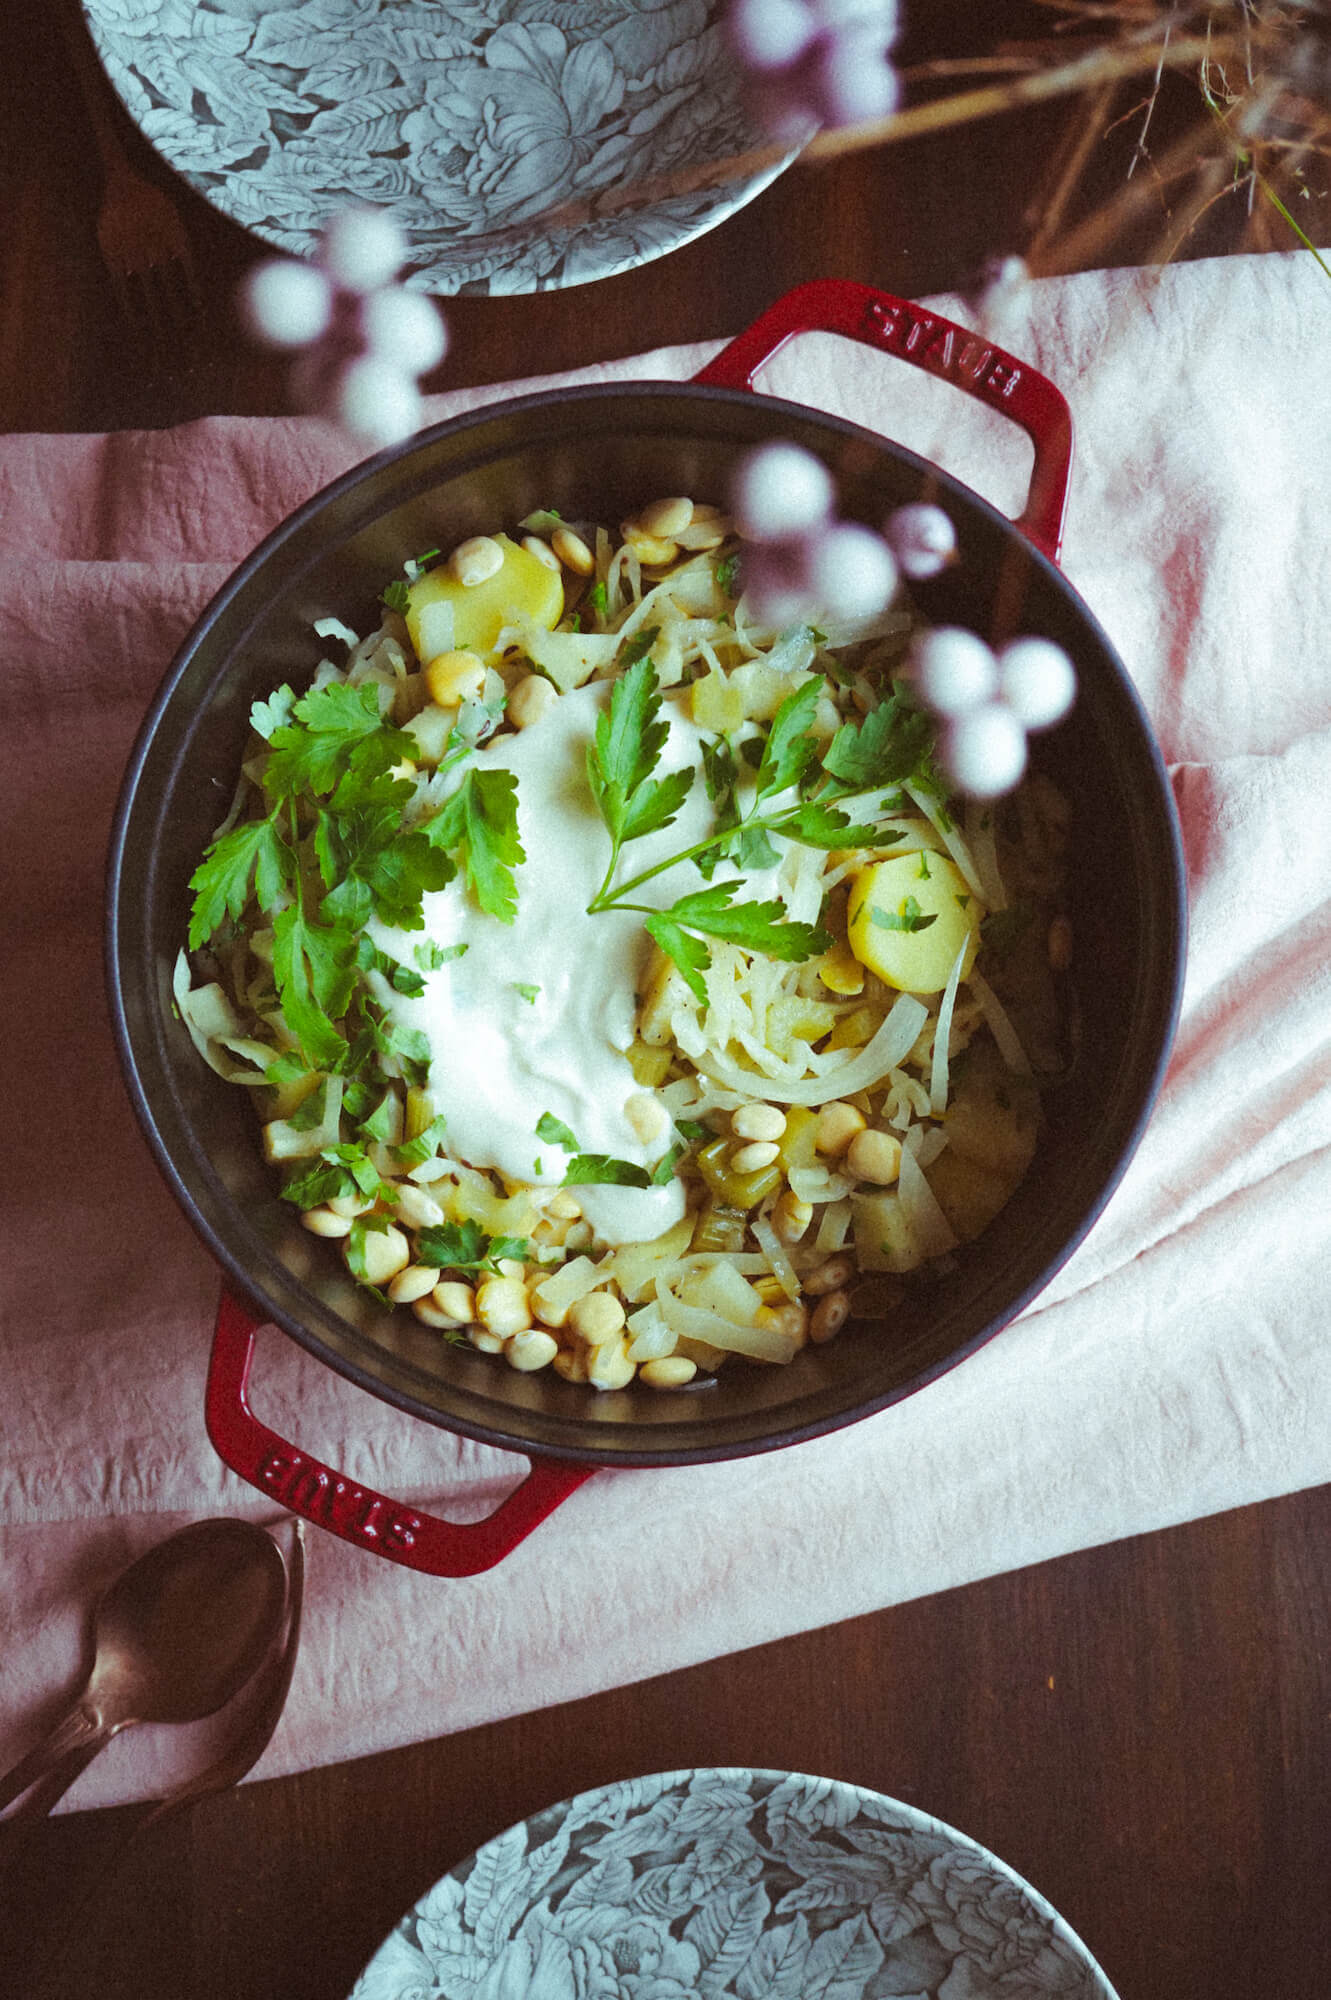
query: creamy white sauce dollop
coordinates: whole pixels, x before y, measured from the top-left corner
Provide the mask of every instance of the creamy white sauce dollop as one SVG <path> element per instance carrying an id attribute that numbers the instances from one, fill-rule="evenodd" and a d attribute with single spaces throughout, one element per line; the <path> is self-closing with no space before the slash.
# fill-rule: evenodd
<path id="1" fill-rule="evenodd" d="M 481 912 L 466 890 L 462 873 L 443 890 L 424 897 L 425 933 L 404 933 L 376 923 L 370 926 L 381 949 L 407 963 L 422 936 L 466 951 L 425 975 L 425 991 L 417 998 L 384 992 L 394 1018 L 425 1033 L 432 1052 L 430 1088 L 435 1107 L 446 1116 L 445 1150 L 454 1158 L 529 1185 L 559 1186 L 566 1174 L 571 1149 L 537 1135 L 537 1123 L 548 1113 L 573 1132 L 580 1152 L 606 1154 L 650 1169 L 669 1148 L 671 1130 L 645 1144 L 626 1113 L 627 1101 L 642 1093 L 625 1054 L 635 1037 L 639 984 L 653 949 L 639 911 L 586 912 L 610 861 L 610 838 L 587 788 L 586 753 L 612 684 L 600 681 L 565 694 L 535 725 L 481 747 L 473 762 L 515 774 L 519 833 L 526 860 L 516 869 L 517 913 L 511 926 Z M 580 1186 L 573 1190 L 596 1234 L 610 1243 L 652 1239 L 685 1213 L 684 1187 L 673 1177 L 665 1187 Z M 626 879 L 705 836 L 714 818 L 701 776 L 672 826 L 629 844 L 620 856 L 619 879 Z M 669 733 L 656 775 L 700 763 L 703 734 L 685 711 L 686 695 L 674 690 L 662 702 Z M 660 909 L 704 885 L 693 863 L 681 863 L 636 889 L 632 900 Z M 744 901 L 776 895 L 774 872 L 745 878 Z"/>

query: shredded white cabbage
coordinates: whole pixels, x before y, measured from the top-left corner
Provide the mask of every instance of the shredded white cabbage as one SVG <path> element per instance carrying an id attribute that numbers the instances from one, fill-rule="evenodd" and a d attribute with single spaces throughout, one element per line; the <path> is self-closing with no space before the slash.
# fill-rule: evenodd
<path id="1" fill-rule="evenodd" d="M 971 947 L 968 938 L 958 951 L 940 1002 L 934 1030 L 933 1053 L 930 1086 L 929 1108 L 936 1118 L 946 1110 L 949 1078 L 949 1056 L 952 1022 L 957 992 L 964 964 Z"/>
<path id="2" fill-rule="evenodd" d="M 274 1048 L 243 1035 L 241 1022 L 223 988 L 215 980 L 192 987 L 189 959 L 182 949 L 174 964 L 172 982 L 173 998 L 193 1045 L 207 1065 L 226 1081 L 248 1087 L 264 1084 L 264 1069 L 273 1060 Z M 240 1059 L 228 1062 L 228 1054 Z"/>
<path id="3" fill-rule="evenodd" d="M 312 628 L 317 636 L 324 638 L 336 638 L 351 648 L 355 648 L 359 643 L 359 636 L 349 627 L 333 616 L 314 620 Z"/>
<path id="4" fill-rule="evenodd" d="M 720 1052 L 710 1047 L 699 1056 L 699 1065 L 735 1089 L 786 1104 L 815 1105 L 841 1099 L 870 1088 L 898 1064 L 909 1051 L 928 1018 L 928 1010 L 916 996 L 901 994 L 868 1044 L 853 1057 L 825 1067 L 818 1074 L 771 1084 L 766 1077 L 746 1072 Z"/>
<path id="5" fill-rule="evenodd" d="M 986 1024 L 1008 1068 L 1018 1074 L 1027 1076 L 1031 1075 L 1031 1066 L 1014 1024 L 986 979 L 973 970 L 969 983 L 982 1010 Z"/>
<path id="6" fill-rule="evenodd" d="M 788 1176 L 789 1185 L 796 1197 L 815 1206 L 844 1198 L 855 1183 L 847 1176 L 836 1173 L 824 1164 L 810 1167 L 791 1167 Z"/>
<path id="7" fill-rule="evenodd" d="M 799 1301 L 803 1289 L 793 1263 L 781 1243 L 770 1221 L 759 1213 L 753 1220 L 752 1229 L 768 1267 L 789 1300 Z"/>
<path id="8" fill-rule="evenodd" d="M 814 1247 L 820 1254 L 829 1255 L 840 1251 L 844 1246 L 849 1235 L 851 1220 L 851 1204 L 849 1199 L 842 1198 L 828 1203 L 819 1222 Z"/>
<path id="9" fill-rule="evenodd" d="M 900 1200 L 910 1230 L 924 1259 L 940 1255 L 957 1247 L 958 1240 L 933 1193 L 911 1146 L 907 1142 L 902 1151 L 899 1185 Z"/>
<path id="10" fill-rule="evenodd" d="M 663 1319 L 675 1335 L 703 1341 L 722 1351 L 746 1355 L 750 1359 L 783 1365 L 793 1359 L 799 1344 L 794 1336 L 772 1326 L 740 1324 L 707 1307 L 689 1305 L 679 1298 L 668 1282 L 661 1280 L 657 1287 L 657 1302 Z"/>
<path id="11" fill-rule="evenodd" d="M 632 1372 L 667 1359 L 715 1370 L 730 1354 L 781 1366 L 798 1354 L 819 1287 L 809 1281 L 834 1256 L 862 1269 L 904 1272 L 951 1255 L 968 1233 L 961 1138 L 991 1134 L 996 1175 L 1029 1154 L 974 1084 L 959 1056 L 977 1034 L 1013 1073 L 1031 1075 L 1019 1028 L 991 982 L 971 966 L 972 938 L 958 949 L 940 991 L 899 992 L 847 919 L 855 879 L 886 854 L 946 853 L 985 912 L 1057 890 L 1061 802 L 1052 790 L 1020 799 L 1016 816 L 968 803 L 955 819 L 926 776 L 834 799 L 848 819 L 896 836 L 889 845 L 829 850 L 771 831 L 774 864 L 741 871 L 744 901 L 779 900 L 790 923 L 824 928 L 836 950 L 788 962 L 705 932 L 705 969 L 689 983 L 677 966 L 643 998 L 639 1026 L 648 1089 L 686 1138 L 687 1212 L 658 1241 L 607 1247 L 575 1205 L 449 1156 L 419 1104 L 410 1115 L 403 1060 L 386 1050 L 372 1140 L 343 1076 L 303 1074 L 264 1128 L 265 1153 L 289 1174 L 317 1174 L 350 1150 L 383 1178 L 379 1214 L 431 1215 L 515 1245 L 533 1311 L 587 1376 L 566 1324 L 580 1301 L 607 1293 L 625 1307 L 624 1328 L 596 1350 Z M 679 538 L 685 557 L 663 576 L 599 524 L 578 524 L 596 560 L 591 617 L 564 618 L 554 631 L 515 606 L 487 660 L 482 695 L 451 711 L 428 700 L 422 660 L 454 646 L 456 615 L 446 596 L 427 603 L 413 652 L 397 612 L 363 638 L 337 618 L 319 619 L 315 633 L 347 649 L 345 661 L 321 660 L 312 685 L 374 685 L 382 714 L 415 735 L 421 750 L 402 824 L 425 825 L 462 782 L 458 770 L 433 771 L 447 750 L 480 743 L 505 726 L 504 704 L 520 677 L 535 669 L 562 695 L 620 672 L 625 648 L 648 640 L 655 675 L 709 738 L 734 754 L 733 794 L 742 815 L 756 797 L 754 769 L 783 701 L 821 675 L 810 731 L 819 749 L 878 700 L 913 614 L 897 605 L 875 621 L 766 629 L 720 578 L 719 541 L 729 530 L 709 513 Z M 235 932 L 225 928 L 196 972 L 182 951 L 171 982 L 178 1013 L 200 1057 L 225 1080 L 254 1088 L 299 1044 L 277 1003 L 272 922 L 293 896 L 283 887 Z M 889 1188 L 862 1179 L 850 1138 L 822 1138 L 824 1107 L 901 1140 L 899 1178 Z M 758 1104 L 784 1114 L 782 1137 L 755 1149 L 764 1164 L 740 1171 L 735 1115 Z M 261 794 L 268 750 L 253 746 L 220 837 Z M 360 985 L 386 1011 L 394 989 L 372 965 Z M 403 1153 L 404 1138 L 432 1127 L 426 1159 Z M 793 782 L 763 807 L 794 809 L 804 794 Z M 803 1231 L 781 1204 L 812 1208 Z M 462 1262 L 460 1274 L 480 1285 L 486 1266 Z M 558 517 L 538 515 L 527 526 L 546 534 Z M 409 560 L 403 572 L 414 583 L 424 566 Z"/>
<path id="12" fill-rule="evenodd" d="M 582 685 L 598 673 L 606 671 L 613 663 L 620 644 L 619 634 L 613 633 L 551 631 L 532 619 L 523 619 L 502 629 L 499 641 L 500 647 L 512 647 L 521 652 L 564 693 Z"/>
<path id="13" fill-rule="evenodd" d="M 959 869 L 969 889 L 980 901 L 984 902 L 984 889 L 974 859 L 966 842 L 942 803 L 920 787 L 907 784 L 904 789 L 935 830 L 942 844 Z"/>
<path id="14" fill-rule="evenodd" d="M 974 858 L 977 875 L 981 885 L 981 898 L 987 910 L 992 913 L 1008 908 L 1007 890 L 997 856 L 995 809 L 992 802 L 969 800 L 966 805 L 964 819 L 966 841 Z"/>

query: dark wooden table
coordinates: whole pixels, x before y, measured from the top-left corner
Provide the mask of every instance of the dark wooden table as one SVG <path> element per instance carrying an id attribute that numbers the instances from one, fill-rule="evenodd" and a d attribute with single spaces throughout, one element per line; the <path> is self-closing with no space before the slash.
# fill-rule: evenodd
<path id="1" fill-rule="evenodd" d="M 432 1879 L 513 1820 L 601 1780 L 684 1765 L 751 1764 L 847 1777 L 927 1809 L 990 1845 L 1051 1898 L 1099 1957 L 1125 2000 L 1325 2000 L 1331 1989 L 1331 1817 L 1331 1489 L 1321 1489 L 1056 1561 L 563 1707 L 220 1797 L 142 1840 L 115 1878 L 113 1908 L 80 1920 L 66 1991 L 103 2000 L 340 2000 L 380 1938 Z M 451 305 L 452 352 L 432 387 L 497 381 L 735 331 L 789 284 L 817 275 L 851 276 L 909 294 L 968 285 L 988 254 L 1020 248 L 1067 114 L 1056 108 L 997 120 L 958 135 L 791 172 L 715 233 L 640 272 L 567 293 Z M 282 408 L 280 373 L 237 338 L 229 298 L 256 245 L 175 182 L 125 125 L 132 160 L 176 198 L 194 247 L 203 309 L 168 342 L 143 348 L 123 325 L 93 230 L 101 178 L 46 4 L 6 0 L 0 30 L 0 427 L 51 432 L 165 424 L 212 412 L 263 413 Z M 139 1814 L 129 1809 L 64 1816 L 23 1839 L 0 1834 L 0 1991 L 27 2000 L 81 1896 Z M 1086 204 L 1121 180 L 1130 137 L 1097 149 L 1087 169 Z M 939 4 L 934 29 L 956 46 L 994 7 Z M 1214 231 L 1193 249 L 1224 250 Z"/>

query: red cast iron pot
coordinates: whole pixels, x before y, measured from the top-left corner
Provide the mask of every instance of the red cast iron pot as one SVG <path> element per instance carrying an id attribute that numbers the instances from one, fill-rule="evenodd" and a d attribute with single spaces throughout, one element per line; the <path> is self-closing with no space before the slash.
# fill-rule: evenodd
<path id="1" fill-rule="evenodd" d="M 354 469 L 295 513 L 242 565 L 201 618 L 169 671 L 132 753 L 109 857 L 108 983 L 119 1050 L 135 1110 L 166 1179 L 225 1274 L 205 1401 L 210 1436 L 227 1465 L 282 1504 L 363 1547 L 433 1574 L 464 1575 L 491 1566 L 596 1468 L 708 1461 L 783 1447 L 850 1423 L 914 1392 L 976 1350 L 1031 1301 L 1084 1236 L 1122 1175 L 1156 1096 L 1175 1024 L 1184 961 L 1185 903 L 1180 845 L 1166 774 L 1130 678 L 1097 623 L 1055 566 L 1072 452 L 1069 414 L 1060 393 L 1022 362 L 924 309 L 853 283 L 819 282 L 788 293 L 687 385 L 644 383 L 532 395 L 436 427 Z M 330 614 L 369 630 L 380 588 L 413 549 L 457 542 L 542 507 L 613 522 L 662 491 L 722 497 L 737 457 L 771 437 L 790 438 L 822 457 L 838 481 L 841 511 L 877 526 L 893 506 L 928 495 L 941 500 L 958 528 L 960 563 L 917 593 L 932 619 L 966 624 L 992 639 L 1039 632 L 1065 646 L 1077 665 L 1080 697 L 1070 719 L 1036 743 L 1036 758 L 1073 801 L 1072 907 L 1077 947 L 1067 995 L 1080 1027 L 1080 1060 L 1047 1101 L 1047 1129 L 1033 1169 L 1000 1218 L 939 1283 L 914 1286 L 889 1323 L 855 1326 L 782 1369 L 734 1365 L 703 1390 L 594 1392 L 445 1345 L 407 1312 L 388 1313 L 349 1280 L 336 1256 L 302 1229 L 262 1161 L 249 1101 L 200 1063 L 171 1006 L 171 969 L 187 927 L 188 880 L 234 782 L 252 701 L 280 682 L 308 680 L 321 651 L 311 621 Z M 268 1320 L 363 1389 L 435 1425 L 527 1456 L 531 1472 L 489 1520 L 460 1527 L 359 1487 L 273 1433 L 254 1416 L 246 1394 L 255 1327 Z M 751 390 L 756 371 L 794 333 L 836 331 L 927 369 L 1022 426 L 1035 448 L 1028 504 L 1015 525 L 959 483 L 878 434 Z"/>

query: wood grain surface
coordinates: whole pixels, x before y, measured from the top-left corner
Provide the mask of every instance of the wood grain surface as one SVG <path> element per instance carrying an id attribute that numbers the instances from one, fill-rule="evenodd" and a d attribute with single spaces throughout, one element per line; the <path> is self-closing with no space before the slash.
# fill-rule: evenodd
<path id="1" fill-rule="evenodd" d="M 1040 1889 L 1079 1932 L 1125 2000 L 1324 2000 L 1331 1987 L 1331 1831 L 1325 1802 L 1331 1738 L 1331 1494 L 1323 1489 L 1073 1556 L 508 1722 L 234 1792 L 201 1804 L 122 1851 L 141 1808 L 75 1814 L 0 1836 L 0 1956 L 5 1992 L 23 2000 L 344 2000 L 362 1963 L 424 1888 L 490 1837 L 533 1811 L 601 1782 L 657 1770 L 739 1764 L 852 1779 L 934 1814 L 992 1848 Z"/>
<path id="2" fill-rule="evenodd" d="M 394 1920 L 442 1871 L 518 1818 L 602 1780 L 692 1765 L 752 1764 L 850 1778 L 926 1809 L 992 1847 L 1052 1900 L 1096 1953 L 1125 2000 L 1324 2000 L 1331 1991 L 1331 1825 L 1326 1807 L 1331 1730 L 1331 1489 L 1318 1490 L 1092 1551 L 491 1727 L 232 1793 L 199 1805 L 119 1855 L 139 1809 L 70 1814 L 29 1831 L 0 1829 L 0 1994 L 105 2000 L 339 2000 Z M 853 277 L 909 294 L 970 286 L 988 254 L 1020 248 L 1069 126 L 1069 107 L 1051 106 L 942 138 L 789 173 L 718 230 L 642 271 L 570 292 L 449 304 L 452 350 L 430 387 L 487 383 L 735 331 L 789 284 L 820 275 Z M 133 163 L 176 199 L 192 242 L 201 298 L 198 312 L 164 339 L 144 342 L 125 325 L 96 247 L 100 169 L 48 5 L 6 0 L 0 23 L 0 428 L 63 431 L 163 425 L 215 412 L 264 413 L 282 408 L 281 372 L 239 339 L 229 301 L 257 246 L 181 186 L 121 118 Z M 952 52 L 1008 31 L 1032 10 L 940 0 L 928 23 L 933 49 Z M 1126 126 L 1089 160 L 1083 208 L 1121 180 L 1133 138 Z M 1193 250 L 1223 251 L 1223 216 Z M 1115 259 L 1144 253 L 1150 217 Z"/>

